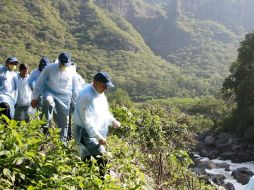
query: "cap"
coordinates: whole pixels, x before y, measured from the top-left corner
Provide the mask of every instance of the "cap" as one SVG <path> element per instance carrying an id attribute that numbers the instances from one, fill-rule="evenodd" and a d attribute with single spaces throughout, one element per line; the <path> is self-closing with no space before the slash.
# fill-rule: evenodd
<path id="1" fill-rule="evenodd" d="M 17 64 L 19 63 L 16 57 L 8 57 L 6 61 L 6 63 Z"/>
<path id="2" fill-rule="evenodd" d="M 64 52 L 60 54 L 58 58 L 59 63 L 64 64 L 62 65 L 69 67 L 67 66 L 71 66 L 73 62 L 71 62 L 71 56 L 68 52 Z"/>
<path id="3" fill-rule="evenodd" d="M 47 66 L 50 62 L 48 57 L 42 57 L 39 63 L 39 65 Z"/>
<path id="4" fill-rule="evenodd" d="M 95 75 L 93 79 L 96 81 L 98 81 L 102 82 L 108 86 L 106 87 L 114 87 L 113 83 L 112 83 L 110 78 L 108 74 L 105 72 L 101 72 L 103 71 L 99 72 Z"/>

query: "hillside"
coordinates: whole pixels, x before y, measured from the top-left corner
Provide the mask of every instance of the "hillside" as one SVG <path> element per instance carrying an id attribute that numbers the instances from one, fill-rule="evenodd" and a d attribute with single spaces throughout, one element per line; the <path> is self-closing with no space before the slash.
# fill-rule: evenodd
<path id="1" fill-rule="evenodd" d="M 239 45 L 239 41 L 243 39 L 244 35 L 248 32 L 253 30 L 254 26 L 253 18 L 254 16 L 252 9 L 254 1 L 249 0 L 238 1 L 226 0 L 221 1 L 217 0 L 167 0 L 131 0 L 127 1 L 107 0 L 96 0 L 97 4 L 107 10 L 127 19 L 143 37 L 145 41 L 154 53 L 160 56 L 169 62 L 181 67 L 184 73 L 193 77 L 201 79 L 207 83 L 210 88 L 213 87 L 218 90 L 224 78 L 228 73 L 229 66 L 236 57 L 236 51 Z"/>
<path id="2" fill-rule="evenodd" d="M 93 75 L 97 70 L 105 70 L 109 72 L 117 86 L 122 88 L 129 92 L 132 97 L 138 97 L 142 99 L 151 97 L 190 96 L 208 94 L 213 90 L 199 79 L 195 78 L 188 74 L 184 75 L 180 69 L 176 66 L 167 62 L 154 54 L 147 45 L 139 32 L 133 28 L 131 24 L 121 17 L 108 13 L 92 1 L 57 0 L 49 1 L 8 0 L 1 2 L 0 21 L 1 25 L 0 32 L 0 58 L 3 63 L 7 56 L 17 56 L 20 61 L 29 64 L 32 68 L 36 67 L 39 60 L 42 55 L 48 55 L 53 62 L 61 51 L 70 51 L 73 57 L 73 61 L 77 63 L 80 72 L 87 82 L 90 82 Z"/>
<path id="3" fill-rule="evenodd" d="M 210 0 L 203 2 L 196 1 L 192 3 L 182 0 L 172 0 L 168 1 L 162 0 L 99 0 L 68 0 L 33 1 L 7 0 L 0 2 L 0 61 L 4 62 L 7 56 L 17 56 L 21 62 L 28 63 L 32 68 L 36 67 L 38 61 L 42 55 L 48 55 L 53 62 L 61 51 L 70 51 L 73 57 L 73 61 L 77 63 L 79 71 L 86 81 L 90 82 L 93 75 L 97 70 L 105 70 L 110 73 L 117 86 L 124 89 L 135 99 L 141 99 L 208 95 L 215 94 L 221 87 L 222 80 L 228 72 L 228 66 L 234 59 L 238 43 L 245 31 L 249 30 L 252 26 L 248 15 L 251 14 L 245 1 L 241 1 L 247 10 L 241 10 L 243 14 L 234 24 L 226 21 L 236 17 L 228 16 L 224 18 L 221 13 L 222 9 L 217 11 L 215 16 L 213 8 L 208 15 L 204 14 L 205 7 L 212 5 Z M 222 6 L 233 5 L 232 13 L 238 5 L 236 1 L 225 0 Z M 250 24 L 241 24 L 243 20 Z M 224 19 L 220 21 L 219 17 Z"/>

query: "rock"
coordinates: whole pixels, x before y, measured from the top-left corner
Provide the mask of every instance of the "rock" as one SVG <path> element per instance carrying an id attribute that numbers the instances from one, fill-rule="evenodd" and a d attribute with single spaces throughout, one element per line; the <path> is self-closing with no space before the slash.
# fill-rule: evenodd
<path id="1" fill-rule="evenodd" d="M 223 152 L 227 151 L 231 151 L 232 150 L 231 145 L 227 144 L 221 144 L 216 147 L 219 151 Z"/>
<path id="2" fill-rule="evenodd" d="M 200 161 L 197 165 L 197 167 L 201 168 L 205 168 L 210 169 L 215 168 L 215 164 L 211 161 L 209 160 L 205 160 L 207 161 Z"/>
<path id="3" fill-rule="evenodd" d="M 234 185 L 232 183 L 228 183 L 224 185 L 224 188 L 227 190 L 235 190 Z"/>
<path id="4" fill-rule="evenodd" d="M 214 144 L 216 148 L 221 145 L 227 143 L 223 140 L 215 140 Z"/>
<path id="5" fill-rule="evenodd" d="M 230 160 L 234 157 L 235 153 L 231 151 L 225 151 L 227 152 L 223 152 L 221 155 L 221 159 L 224 160 Z"/>
<path id="6" fill-rule="evenodd" d="M 244 138 L 249 139 L 247 140 L 252 140 L 253 142 L 254 136 L 254 126 L 250 126 L 252 127 L 247 128 L 244 132 L 243 134 Z"/>
<path id="7" fill-rule="evenodd" d="M 233 145 L 232 147 L 232 151 L 237 152 L 241 150 L 241 145 Z"/>
<path id="8" fill-rule="evenodd" d="M 225 133 L 221 133 L 215 136 L 215 138 L 219 140 L 223 141 L 223 143 L 227 143 L 229 139 L 229 135 Z"/>
<path id="9" fill-rule="evenodd" d="M 207 136 L 204 141 L 205 145 L 211 146 L 214 145 L 215 139 L 213 136 Z"/>
<path id="10" fill-rule="evenodd" d="M 199 175 L 205 175 L 206 173 L 205 168 L 196 167 L 191 169 L 191 170 L 195 173 Z"/>
<path id="11" fill-rule="evenodd" d="M 214 159 L 218 157 L 219 153 L 219 151 L 215 149 L 214 149 L 208 152 L 208 158 L 210 159 Z"/>
<path id="12" fill-rule="evenodd" d="M 200 151 L 200 156 L 204 157 L 208 157 L 208 151 L 204 149 Z"/>
<path id="13" fill-rule="evenodd" d="M 217 185 L 222 186 L 224 185 L 224 179 L 226 179 L 226 177 L 224 175 L 220 174 L 214 174 L 216 175 L 210 174 L 209 177 L 212 181 L 213 182 Z"/>
<path id="14" fill-rule="evenodd" d="M 236 179 L 238 183 L 240 183 L 244 185 L 248 183 L 250 178 L 254 173 L 250 170 L 249 169 L 244 167 L 245 168 L 238 168 L 237 170 L 233 171 L 231 175 Z"/>
<path id="15" fill-rule="evenodd" d="M 225 162 L 221 163 L 216 163 L 215 167 L 218 168 L 224 168 L 226 172 L 227 171 L 230 171 L 230 165 Z"/>
<path id="16" fill-rule="evenodd" d="M 248 151 L 244 151 L 246 152 L 238 152 L 237 155 L 238 159 L 242 162 L 246 162 L 251 160 L 250 156 L 250 152 Z"/>
<path id="17" fill-rule="evenodd" d="M 196 151 L 200 152 L 206 149 L 205 145 L 202 141 L 198 141 L 198 142 L 195 149 L 196 149 Z"/>

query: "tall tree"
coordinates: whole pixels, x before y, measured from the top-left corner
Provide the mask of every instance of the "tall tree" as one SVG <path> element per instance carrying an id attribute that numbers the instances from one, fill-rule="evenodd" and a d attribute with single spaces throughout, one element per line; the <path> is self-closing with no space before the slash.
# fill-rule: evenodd
<path id="1" fill-rule="evenodd" d="M 230 71 L 231 72 L 230 76 L 226 78 L 223 85 L 223 89 L 224 95 L 227 100 L 232 100 L 232 96 L 237 106 L 233 118 L 238 129 L 242 129 L 254 124 L 254 32 L 246 35 L 245 40 L 240 43 L 240 47 L 238 50 L 238 57 L 236 61 L 232 65 Z"/>

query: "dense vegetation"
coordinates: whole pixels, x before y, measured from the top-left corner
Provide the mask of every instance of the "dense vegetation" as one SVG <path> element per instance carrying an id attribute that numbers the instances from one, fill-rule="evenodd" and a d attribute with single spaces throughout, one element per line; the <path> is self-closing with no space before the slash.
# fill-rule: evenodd
<path id="1" fill-rule="evenodd" d="M 254 74 L 253 76 L 254 68 L 254 33 L 250 33 L 246 35 L 245 40 L 241 42 L 240 47 L 238 50 L 238 57 L 236 61 L 232 63 L 231 70 L 230 68 L 231 74 L 225 80 L 223 86 L 223 91 L 225 99 L 230 104 L 236 103 L 236 107 L 229 121 L 228 125 L 228 129 L 235 131 L 241 131 L 248 127 L 253 126 L 253 122 L 254 96 Z"/>
<path id="2" fill-rule="evenodd" d="M 141 0 L 120 1 L 127 6 L 123 8 L 132 19 L 126 18 L 105 10 L 114 1 L 85 1 L 61 0 L 49 1 L 7 0 L 0 2 L 0 61 L 4 62 L 7 56 L 17 56 L 20 61 L 28 64 L 35 68 L 41 56 L 48 55 L 53 62 L 61 51 L 70 51 L 73 57 L 73 61 L 77 63 L 79 71 L 86 81 L 90 83 L 92 75 L 98 70 L 105 70 L 109 72 L 117 86 L 127 91 L 134 100 L 142 100 L 154 98 L 197 96 L 215 94 L 220 87 L 222 79 L 227 72 L 226 62 L 229 63 L 234 57 L 234 49 L 231 42 L 237 40 L 236 35 L 223 25 L 210 21 L 184 17 L 174 18 L 168 12 L 168 7 L 150 5 Z M 121 7 L 117 7 L 121 13 Z"/>
<path id="3" fill-rule="evenodd" d="M 254 26 L 252 19 L 253 14 L 248 7 L 253 7 L 253 2 L 246 0 L 240 2 L 227 0 L 220 1 L 208 0 L 191 2 L 187 0 L 171 0 L 167 1 L 163 0 L 128 0 L 124 1 L 108 0 L 95 0 L 99 5 L 107 10 L 127 19 L 143 37 L 145 41 L 156 55 L 159 55 L 169 62 L 178 66 L 182 69 L 185 78 L 187 76 L 193 80 L 192 88 L 187 88 L 189 90 L 198 88 L 198 92 L 203 92 L 202 95 L 213 94 L 221 88 L 222 81 L 228 73 L 228 68 L 230 64 L 236 57 L 236 49 L 240 40 L 247 31 L 251 31 Z"/>
<path id="4" fill-rule="evenodd" d="M 67 146 L 63 145 L 59 139 L 58 130 L 53 128 L 50 131 L 50 135 L 46 136 L 41 132 L 40 127 L 43 121 L 39 120 L 33 120 L 28 123 L 22 122 L 10 121 L 5 117 L 0 117 L 7 120 L 7 124 L 0 123 L 0 189 L 99 189 L 184 189 L 213 189 L 210 185 L 205 185 L 200 178 L 190 171 L 189 167 L 192 162 L 187 152 L 190 150 L 190 145 L 194 143 L 193 134 L 194 130 L 191 117 L 172 108 L 148 104 L 140 105 L 138 109 L 131 102 L 128 96 L 120 90 L 115 94 L 113 93 L 111 98 L 115 100 L 111 103 L 112 111 L 116 117 L 122 122 L 122 127 L 118 129 L 112 129 L 108 141 L 108 146 L 109 154 L 107 155 L 109 162 L 106 169 L 109 171 L 104 180 L 100 179 L 96 162 L 92 168 L 85 163 L 80 161 L 77 149 L 72 139 Z M 121 105 L 117 104 L 119 99 L 112 98 L 120 93 L 125 101 L 121 101 Z"/>

